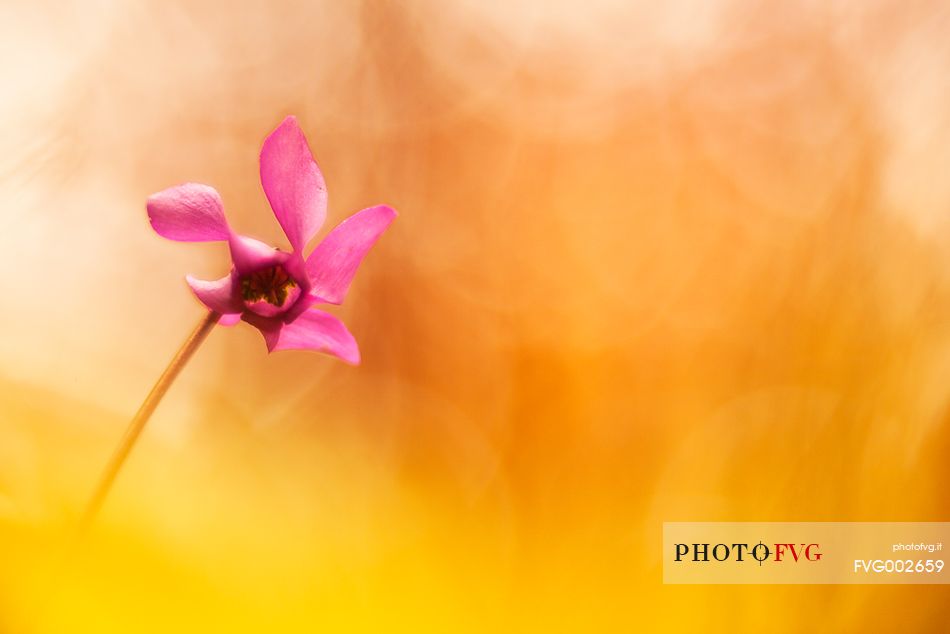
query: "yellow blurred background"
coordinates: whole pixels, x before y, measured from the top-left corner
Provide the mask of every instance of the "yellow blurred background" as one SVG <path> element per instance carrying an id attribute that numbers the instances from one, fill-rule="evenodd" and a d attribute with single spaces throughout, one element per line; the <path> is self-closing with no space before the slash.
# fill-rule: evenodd
<path id="1" fill-rule="evenodd" d="M 940 586 L 663 586 L 660 549 L 662 521 L 947 521 L 950 428 L 950 10 L 941 1 L 799 2 L 633 2 L 621 0 L 202 2 L 144 0 L 22 1 L 0 4 L 0 461 L 0 632 L 344 632 L 945 631 L 950 609 Z M 337 311 L 360 341 L 364 362 L 357 368 L 304 351 L 267 354 L 258 333 L 245 325 L 216 330 L 158 408 L 86 544 L 72 545 L 71 528 L 125 425 L 201 312 L 182 276 L 222 276 L 229 263 L 224 247 L 165 242 L 148 227 L 143 202 L 150 193 L 186 180 L 214 185 L 238 229 L 274 244 L 282 238 L 258 184 L 257 161 L 262 138 L 287 114 L 297 114 L 329 184 L 329 227 L 360 208 L 387 202 L 402 214 L 365 261 L 344 307 Z"/>

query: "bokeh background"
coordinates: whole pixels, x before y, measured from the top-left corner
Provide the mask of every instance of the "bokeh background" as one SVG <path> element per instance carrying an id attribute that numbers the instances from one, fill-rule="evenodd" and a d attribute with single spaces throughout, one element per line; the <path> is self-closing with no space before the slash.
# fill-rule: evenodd
<path id="1" fill-rule="evenodd" d="M 303 632 L 944 631 L 950 609 L 942 586 L 684 587 L 661 584 L 660 550 L 662 521 L 947 521 L 950 428 L 950 11 L 939 1 L 798 2 L 581 0 L 310 1 L 23 0 L 0 3 L 0 632 Z M 365 262 L 340 314 L 360 341 L 364 362 L 358 369 L 308 352 L 267 355 L 259 334 L 244 325 L 216 330 L 161 404 L 86 543 L 74 546 L 71 529 L 108 455 L 152 383 L 202 313 L 182 275 L 220 276 L 229 264 L 223 247 L 164 242 L 147 225 L 143 201 L 152 192 L 186 180 L 217 187 L 237 228 L 274 244 L 282 238 L 260 189 L 256 166 L 261 140 L 286 114 L 297 114 L 329 184 L 331 225 L 369 204 L 389 203 L 402 213 Z"/>

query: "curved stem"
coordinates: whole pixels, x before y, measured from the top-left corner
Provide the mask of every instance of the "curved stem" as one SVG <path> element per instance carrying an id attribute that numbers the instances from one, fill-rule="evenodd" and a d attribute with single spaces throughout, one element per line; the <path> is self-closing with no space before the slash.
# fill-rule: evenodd
<path id="1" fill-rule="evenodd" d="M 218 312 L 210 311 L 189 336 L 161 375 L 126 429 L 125 433 L 107 465 L 92 496 L 87 504 L 79 525 L 79 534 L 83 534 L 95 519 L 122 467 L 132 450 L 139 436 L 159 403 L 177 376 L 217 323 L 221 316 Z"/>

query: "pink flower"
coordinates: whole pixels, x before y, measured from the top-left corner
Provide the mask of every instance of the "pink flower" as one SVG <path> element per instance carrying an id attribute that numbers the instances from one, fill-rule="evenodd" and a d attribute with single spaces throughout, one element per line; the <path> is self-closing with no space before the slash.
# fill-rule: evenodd
<path id="1" fill-rule="evenodd" d="M 360 356 L 356 341 L 341 321 L 328 313 L 312 307 L 317 303 L 341 304 L 364 255 L 398 214 L 386 205 L 367 208 L 342 221 L 305 259 L 302 251 L 322 225 L 326 216 L 327 194 L 324 180 L 295 117 L 289 116 L 265 139 L 260 156 L 261 183 L 267 198 L 293 249 L 288 253 L 234 232 L 226 221 L 221 197 L 211 186 L 189 182 L 157 193 L 148 198 L 147 209 L 151 225 L 158 234 L 171 240 L 191 242 L 228 241 L 233 265 L 230 274 L 216 281 L 199 280 L 187 275 L 187 282 L 199 300 L 211 310 L 221 314 L 220 324 L 231 325 L 242 319 L 261 330 L 269 351 L 304 348 L 328 353 L 352 364 L 359 364 Z"/>

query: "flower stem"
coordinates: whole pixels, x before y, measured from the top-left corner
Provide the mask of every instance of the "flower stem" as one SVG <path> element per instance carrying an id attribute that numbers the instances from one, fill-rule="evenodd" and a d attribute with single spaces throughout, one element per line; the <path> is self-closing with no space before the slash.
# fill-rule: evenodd
<path id="1" fill-rule="evenodd" d="M 159 378 L 130 423 L 99 480 L 97 487 L 86 507 L 79 525 L 79 535 L 84 534 L 96 517 L 121 469 L 153 412 L 177 376 L 220 319 L 221 314 L 210 310 L 186 340 Z"/>

